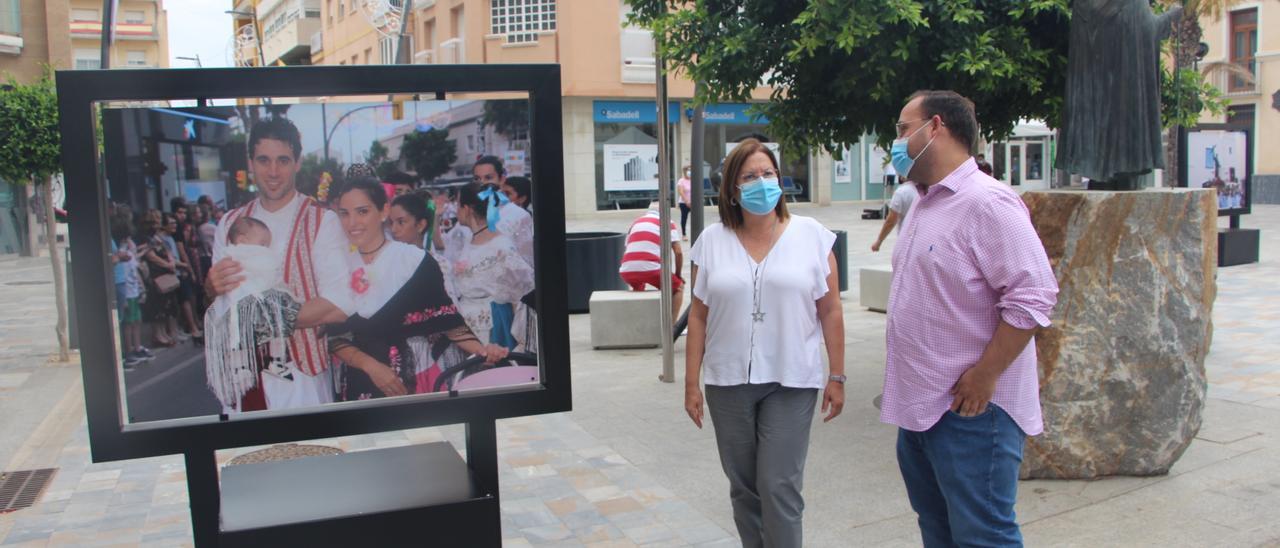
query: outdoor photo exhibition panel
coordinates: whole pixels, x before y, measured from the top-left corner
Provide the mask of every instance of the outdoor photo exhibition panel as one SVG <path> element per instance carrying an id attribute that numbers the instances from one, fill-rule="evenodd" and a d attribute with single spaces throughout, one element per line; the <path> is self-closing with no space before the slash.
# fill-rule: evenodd
<path id="1" fill-rule="evenodd" d="M 1216 124 L 1205 124 L 1186 130 L 1182 155 L 1182 185 L 1193 188 L 1210 188 L 1216 190 L 1219 216 L 1235 216 L 1251 213 L 1252 183 L 1253 166 L 1251 128 L 1247 126 Z"/>
<path id="2" fill-rule="evenodd" d="M 569 358 L 565 279 L 560 82 L 556 65 L 482 66 L 394 66 L 58 72 L 58 85 L 75 287 L 92 455 L 96 462 L 459 423 L 469 423 L 570 409 Z M 166 315 L 203 331 L 203 343 L 151 349 L 153 358 L 134 356 L 137 337 L 165 327 Z M 231 259 L 245 280 L 201 305 L 206 278 Z M 498 181 L 529 187 L 528 201 L 508 199 L 506 183 L 487 187 L 471 180 Z M 191 265 L 164 268 L 175 242 L 184 242 Z"/>

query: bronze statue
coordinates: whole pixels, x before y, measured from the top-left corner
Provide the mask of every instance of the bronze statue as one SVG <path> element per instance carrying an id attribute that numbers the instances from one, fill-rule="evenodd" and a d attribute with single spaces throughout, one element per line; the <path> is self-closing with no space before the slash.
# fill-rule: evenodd
<path id="1" fill-rule="evenodd" d="M 1161 98 L 1159 83 L 1160 59 L 1160 41 L 1167 37 L 1183 12 L 1179 5 L 1158 16 L 1153 13 L 1147 0 L 1075 0 L 1070 30 L 1067 85 L 1056 167 L 1093 180 L 1090 187 L 1117 190 L 1137 190 L 1137 177 L 1164 166 L 1162 145 Z"/>

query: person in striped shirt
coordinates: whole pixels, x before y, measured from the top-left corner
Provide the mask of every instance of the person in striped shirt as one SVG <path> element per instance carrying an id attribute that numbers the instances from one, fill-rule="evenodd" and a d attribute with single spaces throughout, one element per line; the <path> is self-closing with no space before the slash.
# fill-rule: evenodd
<path id="1" fill-rule="evenodd" d="M 628 233 L 624 255 L 619 270 L 622 279 L 635 291 L 643 291 L 648 286 L 661 288 L 661 240 L 659 208 L 659 202 L 651 202 L 646 213 L 633 222 Z M 683 301 L 683 284 L 682 273 L 683 256 L 680 243 L 681 235 L 675 223 L 671 221 L 670 226 L 672 251 L 674 255 L 672 282 L 673 293 L 672 310 L 673 322 L 678 321 Z"/>

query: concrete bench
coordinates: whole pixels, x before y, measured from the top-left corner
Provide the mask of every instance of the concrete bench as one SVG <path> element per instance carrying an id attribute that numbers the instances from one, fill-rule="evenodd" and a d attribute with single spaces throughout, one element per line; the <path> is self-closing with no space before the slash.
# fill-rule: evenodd
<path id="1" fill-rule="evenodd" d="M 874 311 L 886 312 L 892 276 L 892 269 L 889 265 L 861 267 L 859 284 L 860 288 L 860 305 Z"/>
<path id="2" fill-rule="evenodd" d="M 661 301 L 661 293 L 657 291 L 614 291 L 596 291 L 592 293 L 589 301 L 591 328 L 591 342 L 594 349 L 647 348 L 660 346 L 662 338 L 660 325 Z"/>

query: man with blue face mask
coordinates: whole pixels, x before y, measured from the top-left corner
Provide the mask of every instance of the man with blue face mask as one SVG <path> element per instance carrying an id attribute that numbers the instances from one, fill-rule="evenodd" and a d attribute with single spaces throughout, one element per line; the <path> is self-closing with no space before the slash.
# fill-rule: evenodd
<path id="1" fill-rule="evenodd" d="M 886 371 L 880 420 L 899 427 L 897 458 L 912 508 L 916 511 L 925 547 L 963 545 L 1018 546 L 1022 541 L 1014 510 L 1024 437 L 1042 433 L 1035 345 L 1030 343 L 1037 328 L 1048 326 L 1057 295 L 1056 280 L 1025 205 L 1011 188 L 981 172 L 971 155 L 978 133 L 973 103 L 951 91 L 924 91 L 914 94 L 900 113 L 891 160 L 901 176 L 915 182 L 920 190 L 893 253 L 893 277 L 888 303 L 886 334 Z"/>

